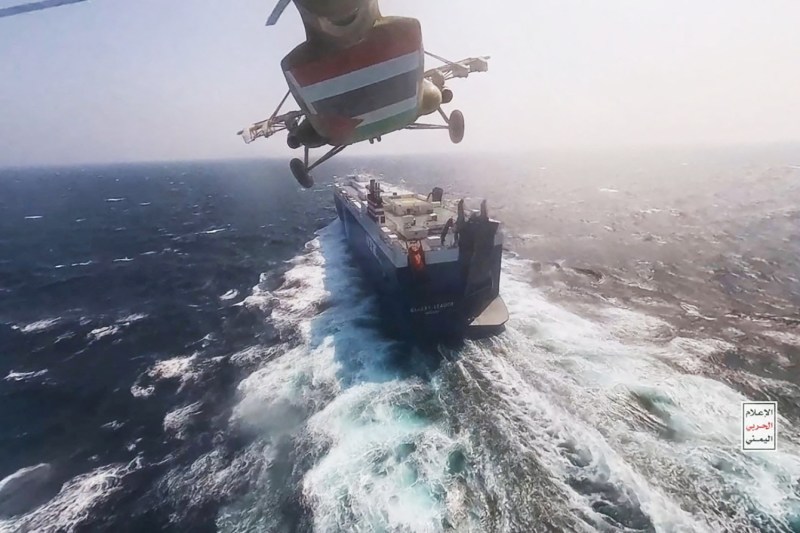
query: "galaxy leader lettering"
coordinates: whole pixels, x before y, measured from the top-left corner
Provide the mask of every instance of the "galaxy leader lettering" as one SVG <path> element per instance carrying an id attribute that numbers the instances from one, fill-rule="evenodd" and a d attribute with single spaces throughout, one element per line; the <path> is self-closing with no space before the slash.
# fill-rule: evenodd
<path id="1" fill-rule="evenodd" d="M 409 311 L 412 313 L 421 313 L 419 312 L 431 313 L 438 312 L 444 309 L 449 308 L 455 306 L 453 301 L 436 304 L 434 304 L 413 308 Z"/>

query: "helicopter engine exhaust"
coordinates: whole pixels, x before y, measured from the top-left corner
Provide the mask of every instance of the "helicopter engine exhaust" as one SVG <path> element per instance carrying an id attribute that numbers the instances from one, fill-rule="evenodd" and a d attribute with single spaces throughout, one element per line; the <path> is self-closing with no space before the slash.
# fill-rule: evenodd
<path id="1" fill-rule="evenodd" d="M 420 115 L 426 115 L 435 112 L 444 102 L 443 91 L 428 79 L 424 79 L 422 86 L 422 96 L 420 108 Z"/>
<path id="2" fill-rule="evenodd" d="M 303 146 L 311 148 L 317 148 L 328 144 L 328 140 L 319 134 L 313 127 L 309 121 L 305 118 L 298 126 L 298 127 L 287 136 L 287 143 L 290 148 L 294 149 Z"/>

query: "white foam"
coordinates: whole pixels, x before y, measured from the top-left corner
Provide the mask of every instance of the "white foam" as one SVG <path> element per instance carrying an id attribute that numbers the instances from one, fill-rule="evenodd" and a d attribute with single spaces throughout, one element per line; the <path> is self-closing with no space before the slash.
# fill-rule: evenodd
<path id="1" fill-rule="evenodd" d="M 148 375 L 157 379 L 171 379 L 175 378 L 190 379 L 196 375 L 192 370 L 193 364 L 197 359 L 197 354 L 191 356 L 180 357 L 159 361 L 148 371 Z"/>
<path id="2" fill-rule="evenodd" d="M 239 294 L 238 290 L 232 289 L 219 297 L 221 301 L 222 300 L 225 301 L 235 299 Z"/>
<path id="3" fill-rule="evenodd" d="M 474 364 L 502 395 L 506 404 L 495 412 L 500 419 L 527 420 L 532 434 L 524 434 L 541 453 L 542 458 L 560 477 L 570 474 L 550 434 L 585 444 L 594 458 L 609 466 L 606 473 L 618 487 L 632 490 L 658 529 L 688 528 L 715 531 L 724 527 L 751 528 L 744 505 L 725 514 L 722 510 L 731 492 L 750 501 L 756 508 L 784 521 L 796 503 L 772 496 L 791 491 L 788 479 L 800 476 L 800 462 L 795 455 L 799 450 L 787 439 L 785 451 L 760 458 L 739 452 L 739 403 L 746 398 L 725 383 L 676 371 L 676 366 L 691 370 L 701 370 L 694 365 L 706 355 L 732 348 L 725 341 L 677 338 L 665 344 L 617 339 L 609 332 L 548 302 L 526 284 L 515 279 L 514 272 L 526 269 L 509 259 L 503 288 L 512 318 L 509 332 L 500 343 L 502 356 L 486 352 L 475 356 Z M 631 395 L 641 395 L 656 404 L 662 420 L 654 420 L 674 436 L 668 440 L 635 419 L 658 418 L 637 406 Z M 640 327 L 646 332 L 662 325 L 635 313 L 616 311 L 618 317 L 629 324 L 615 329 L 629 332 Z M 758 482 L 762 490 L 757 497 L 735 476 L 721 474 L 715 465 L 725 460 Z M 764 386 L 776 387 L 781 384 L 761 377 Z M 532 428 L 549 428 L 544 433 Z M 776 475 L 782 470 L 788 477 Z"/>
<path id="4" fill-rule="evenodd" d="M 782 343 L 791 345 L 796 346 L 800 346 L 800 334 L 782 331 L 765 331 L 761 333 L 761 334 Z"/>
<path id="5" fill-rule="evenodd" d="M 87 338 L 93 341 L 97 341 L 103 338 L 115 335 L 122 329 L 118 326 L 106 326 L 94 329 L 88 334 L 87 333 Z"/>
<path id="6" fill-rule="evenodd" d="M 141 398 L 147 398 L 155 393 L 157 382 L 162 380 L 179 379 L 181 383 L 179 389 L 180 392 L 186 385 L 194 381 L 198 374 L 194 369 L 194 365 L 197 359 L 197 353 L 191 356 L 180 357 L 159 361 L 149 368 L 145 373 L 146 378 L 155 382 L 143 384 L 139 380 L 131 386 L 130 392 L 134 397 Z"/>
<path id="7" fill-rule="evenodd" d="M 306 475 L 303 481 L 304 498 L 313 504 L 315 530 L 324 531 L 364 527 L 377 530 L 438 531 L 449 505 L 435 498 L 436 491 L 444 490 L 451 484 L 446 467 L 448 455 L 458 447 L 458 441 L 450 436 L 447 428 L 411 413 L 403 403 L 416 392 L 422 395 L 431 393 L 424 384 L 411 381 L 398 380 L 385 383 L 366 383 L 347 389 L 325 408 L 310 419 L 308 429 L 320 448 L 326 448 L 324 456 Z M 452 514 L 457 514 L 462 501 L 452 501 Z"/>
<path id="8" fill-rule="evenodd" d="M 782 525 L 798 503 L 790 498 L 792 481 L 800 476 L 796 430 L 782 420 L 786 433 L 779 452 L 753 456 L 739 452 L 739 409 L 745 397 L 725 383 L 701 376 L 708 358 L 732 346 L 722 340 L 681 337 L 664 321 L 625 309 L 593 309 L 602 320 L 587 319 L 550 302 L 529 285 L 532 263 L 512 257 L 505 258 L 502 293 L 512 315 L 507 331 L 495 340 L 469 344 L 430 381 L 400 376 L 386 358 L 397 347 L 358 321 L 376 314 L 375 301 L 355 288 L 359 273 L 348 259 L 337 222 L 319 233 L 303 255 L 292 260 L 284 285 L 273 292 L 257 287 L 244 303 L 266 310 L 277 326 L 299 332 L 299 340 L 290 344 L 246 349 L 232 359 L 247 364 L 265 363 L 242 382 L 232 419 L 261 435 L 239 458 L 255 474 L 250 495 L 223 510 L 218 521 L 228 531 L 243 531 L 259 523 L 264 530 L 277 529 L 280 513 L 269 494 L 286 489 L 271 485 L 270 476 L 264 473 L 278 458 L 271 443 L 282 434 L 292 435 L 301 462 L 312 464 L 301 479 L 303 500 L 310 506 L 315 529 L 441 531 L 446 521 L 459 531 L 524 530 L 511 515 L 526 516 L 528 503 L 548 505 L 554 514 L 588 516 L 597 529 L 608 528 L 603 515 L 592 506 L 603 496 L 573 483 L 581 479 L 612 490 L 610 504 L 644 512 L 657 531 L 711 531 L 752 529 L 747 508 L 767 514 Z M 462 449 L 471 467 L 466 484 L 446 472 L 449 455 Z M 763 388 L 789 387 L 785 382 L 764 379 L 756 384 Z M 445 410 L 449 416 L 427 415 L 422 404 Z M 531 458 L 545 470 L 540 480 L 530 472 Z M 571 445 L 586 461 L 574 462 L 565 451 Z M 217 488 L 214 472 L 205 481 Z M 322 311 L 318 305 L 325 300 L 331 305 Z M 741 505 L 728 505 L 733 496 Z"/>
<path id="9" fill-rule="evenodd" d="M 50 465 L 47 463 L 43 463 L 36 465 L 22 468 L 0 480 L 0 494 L 4 493 L 8 490 L 17 490 L 21 484 L 24 484 L 25 480 L 33 476 L 36 477 L 47 477 L 52 470 Z"/>
<path id="10" fill-rule="evenodd" d="M 145 387 L 135 384 L 131 386 L 130 391 L 133 397 L 138 398 L 146 398 L 152 396 L 155 392 L 155 386 L 151 385 Z"/>
<path id="11" fill-rule="evenodd" d="M 215 228 L 217 229 L 213 229 L 200 232 L 202 234 L 207 234 L 209 235 L 227 231 L 227 228 Z"/>
<path id="12" fill-rule="evenodd" d="M 120 262 L 130 262 L 134 261 L 134 259 L 127 257 L 123 257 L 121 258 L 117 258 L 112 261 L 113 262 L 117 263 Z"/>
<path id="13" fill-rule="evenodd" d="M 25 515 L 13 519 L 0 521 L 0 530 L 7 531 L 60 531 L 71 532 L 81 527 L 84 522 L 92 516 L 92 510 L 122 488 L 121 479 L 130 472 L 139 468 L 138 460 L 126 465 L 109 465 L 76 477 L 64 484 L 58 494 L 44 505 Z"/>
<path id="14" fill-rule="evenodd" d="M 699 309 L 696 306 L 683 302 L 679 305 L 684 311 L 684 312 L 691 317 L 700 318 L 707 321 L 715 321 L 716 319 L 711 317 L 707 317 L 700 313 Z"/>
<path id="15" fill-rule="evenodd" d="M 164 432 L 178 439 L 183 440 L 186 438 L 186 428 L 193 418 L 201 412 L 201 405 L 198 401 L 194 403 L 178 408 L 166 414 L 163 423 Z"/>
<path id="16" fill-rule="evenodd" d="M 116 324 L 125 325 L 129 325 L 136 322 L 140 321 L 148 317 L 148 314 L 139 313 L 135 313 L 126 316 L 118 320 Z"/>
<path id="17" fill-rule="evenodd" d="M 30 381 L 38 377 L 44 376 L 48 372 L 47 368 L 42 370 L 27 372 L 20 372 L 10 371 L 8 375 L 4 379 L 7 381 L 19 382 Z"/>
<path id="18" fill-rule="evenodd" d="M 297 325 L 302 338 L 297 345 L 274 348 L 266 364 L 239 384 L 241 400 L 234 410 L 233 418 L 272 437 L 285 432 L 295 433 L 305 426 L 306 453 L 320 458 L 302 480 L 304 498 L 313 506 L 315 530 L 366 528 L 389 530 L 406 528 L 415 531 L 437 530 L 448 506 L 431 495 L 445 485 L 447 455 L 457 443 L 439 423 L 413 416 L 403 407 L 402 398 L 433 394 L 429 386 L 416 379 L 401 379 L 384 364 L 395 343 L 380 337 L 373 329 L 357 325 L 356 319 L 376 314 L 374 298 L 355 289 L 352 282 L 360 274 L 348 259 L 338 224 L 320 231 L 320 237 L 309 244 L 307 254 L 292 261 L 293 267 L 285 274 L 286 284 L 272 293 L 256 288 L 246 304 L 270 308 L 273 319 L 282 327 Z M 239 530 L 237 519 L 249 524 L 256 519 L 269 524 L 271 512 L 266 502 L 256 501 L 227 510 L 223 515 L 227 530 Z M 248 457 L 271 461 L 260 441 L 248 453 Z M 239 354 L 238 359 L 253 361 L 265 354 L 251 349 Z M 415 446 L 415 450 L 397 459 L 394 448 L 403 445 Z M 320 313 L 317 303 L 329 299 L 333 305 Z M 269 491 L 268 480 L 261 480 L 261 490 Z M 349 503 L 343 507 L 343 496 Z M 388 475 L 375 470 L 385 469 Z"/>
<path id="19" fill-rule="evenodd" d="M 51 318 L 39 320 L 26 325 L 21 327 L 20 331 L 24 333 L 34 333 L 44 331 L 49 329 L 59 323 L 61 319 L 58 317 L 54 318 Z"/>
<path id="20" fill-rule="evenodd" d="M 125 328 L 136 322 L 147 318 L 147 314 L 132 314 L 121 318 L 116 321 L 115 324 L 94 329 L 87 334 L 87 339 L 93 341 L 97 341 L 106 337 L 114 336 L 121 332 Z"/>
<path id="21" fill-rule="evenodd" d="M 121 202 L 125 200 L 125 198 L 108 198 L 104 201 L 111 203 Z"/>
<path id="22" fill-rule="evenodd" d="M 43 216 L 37 215 L 33 215 L 29 216 L 25 216 L 24 218 L 27 220 L 38 220 L 43 218 Z"/>

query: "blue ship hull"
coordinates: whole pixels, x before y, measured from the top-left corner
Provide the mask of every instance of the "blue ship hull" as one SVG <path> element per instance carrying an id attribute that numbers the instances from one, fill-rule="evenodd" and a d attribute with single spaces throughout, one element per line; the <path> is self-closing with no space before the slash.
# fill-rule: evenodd
<path id="1" fill-rule="evenodd" d="M 389 331 L 405 336 L 430 340 L 462 338 L 468 334 L 469 324 L 499 295 L 499 283 L 502 254 L 502 245 L 493 245 L 488 249 L 482 250 L 480 264 L 484 274 L 479 285 L 470 284 L 470 265 L 458 260 L 425 265 L 423 273 L 416 272 L 408 266 L 397 267 L 356 217 L 338 196 L 334 195 L 336 209 L 343 226 L 348 244 L 357 262 L 378 294 L 384 324 Z"/>

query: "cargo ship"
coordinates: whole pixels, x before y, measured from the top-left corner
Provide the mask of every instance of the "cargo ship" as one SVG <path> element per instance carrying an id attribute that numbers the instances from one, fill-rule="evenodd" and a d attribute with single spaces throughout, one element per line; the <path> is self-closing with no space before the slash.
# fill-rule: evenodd
<path id="1" fill-rule="evenodd" d="M 443 190 L 437 187 L 425 196 L 364 176 L 349 176 L 334 181 L 334 197 L 337 214 L 342 223 L 348 245 L 365 274 L 377 291 L 385 325 L 393 332 L 422 339 L 454 339 L 490 336 L 502 331 L 509 317 L 506 306 L 499 294 L 503 241 L 500 222 L 489 217 L 485 199 L 478 210 L 466 210 L 463 198 L 456 201 L 445 199 Z"/>

